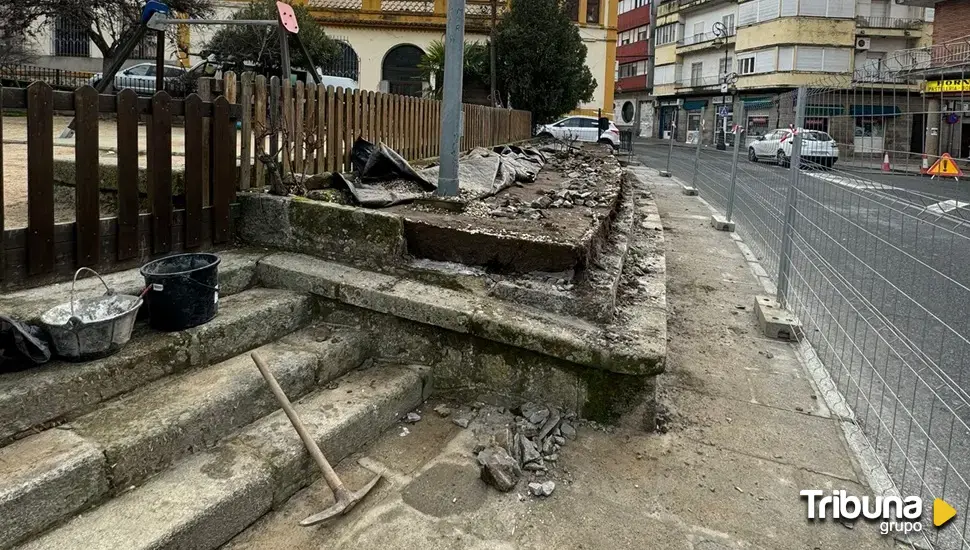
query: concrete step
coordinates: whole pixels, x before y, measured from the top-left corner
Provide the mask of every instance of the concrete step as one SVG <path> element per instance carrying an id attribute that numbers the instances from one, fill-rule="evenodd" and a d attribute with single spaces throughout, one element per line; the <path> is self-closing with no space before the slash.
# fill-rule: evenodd
<path id="1" fill-rule="evenodd" d="M 201 550 L 219 547 L 271 509 L 317 477 L 319 473 L 285 415 L 279 410 L 219 443 L 215 448 L 189 456 L 134 490 L 123 494 L 26 544 L 24 549 L 47 549 L 84 548 L 88 550 L 178 548 Z M 419 405 L 431 393 L 427 367 L 380 366 L 352 371 L 339 379 L 336 388 L 315 391 L 295 404 L 299 414 L 330 460 L 335 463 L 361 448 L 408 411 Z"/>
<path id="2" fill-rule="evenodd" d="M 180 332 L 162 333 L 151 331 L 145 323 L 139 323 L 128 345 L 113 356 L 78 364 L 55 361 L 36 368 L 0 375 L 0 442 L 68 420 L 90 411 L 106 400 L 121 395 L 162 377 L 194 367 L 213 364 L 253 348 L 278 339 L 307 324 L 315 313 L 314 300 L 308 295 L 296 292 L 265 289 L 251 289 L 220 300 L 219 314 L 207 324 Z"/>
<path id="3" fill-rule="evenodd" d="M 138 484 L 189 453 L 210 447 L 227 435 L 275 410 L 278 406 L 247 352 L 210 367 L 163 379 L 128 394 L 71 423 L 69 431 L 67 425 L 25 438 L 0 450 L 0 548 L 6 548 L 28 536 L 39 533 L 85 507 Z M 366 335 L 353 329 L 334 330 L 326 326 L 313 326 L 296 332 L 279 341 L 258 348 L 285 391 L 295 399 L 361 365 Z"/>
<path id="4" fill-rule="evenodd" d="M 7 293 L 0 295 L 0 312 L 23 321 L 36 322 L 45 311 L 59 304 L 66 303 L 70 300 L 72 282 L 65 282 Z M 217 253 L 220 258 L 219 272 L 220 298 L 235 294 L 254 286 L 255 280 L 255 267 L 258 260 L 267 255 L 266 251 L 255 249 L 240 249 Z M 103 274 L 106 284 L 118 293 L 136 295 L 144 288 L 144 280 L 138 269 L 130 269 L 111 273 Z M 76 289 L 79 297 L 97 296 L 104 293 L 104 286 L 95 276 L 83 273 L 78 281 Z"/>

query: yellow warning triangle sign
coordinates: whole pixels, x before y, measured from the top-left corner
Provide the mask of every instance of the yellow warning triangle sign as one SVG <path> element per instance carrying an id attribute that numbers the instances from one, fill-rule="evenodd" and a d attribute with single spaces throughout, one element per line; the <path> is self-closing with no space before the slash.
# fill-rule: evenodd
<path id="1" fill-rule="evenodd" d="M 964 175 L 952 157 L 947 153 L 943 153 L 941 157 L 928 169 L 926 173 L 934 176 L 957 177 Z"/>
<path id="2" fill-rule="evenodd" d="M 957 512 L 950 504 L 939 498 L 935 498 L 933 505 L 933 522 L 935 527 L 940 527 L 956 516 Z"/>

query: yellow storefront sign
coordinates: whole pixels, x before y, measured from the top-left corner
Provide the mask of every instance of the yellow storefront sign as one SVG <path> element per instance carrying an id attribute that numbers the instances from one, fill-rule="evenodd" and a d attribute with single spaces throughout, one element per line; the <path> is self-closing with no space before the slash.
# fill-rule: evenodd
<path id="1" fill-rule="evenodd" d="M 954 80 L 928 81 L 925 84 L 925 92 L 965 92 L 970 91 L 970 79 L 958 79 Z"/>

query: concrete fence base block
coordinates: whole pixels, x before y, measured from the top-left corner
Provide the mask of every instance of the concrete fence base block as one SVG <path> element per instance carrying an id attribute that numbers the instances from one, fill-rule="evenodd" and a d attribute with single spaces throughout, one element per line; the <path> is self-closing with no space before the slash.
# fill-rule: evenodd
<path id="1" fill-rule="evenodd" d="M 771 338 L 786 340 L 798 340 L 803 334 L 802 325 L 794 313 L 782 307 L 775 298 L 766 296 L 755 296 L 755 308 L 759 324 L 765 335 Z"/>
<path id="2" fill-rule="evenodd" d="M 711 224 L 714 229 L 721 231 L 734 232 L 735 230 L 735 222 L 727 221 L 724 216 L 716 215 L 712 215 L 711 220 Z"/>
<path id="3" fill-rule="evenodd" d="M 661 177 L 671 177 L 671 173 L 670 172 L 665 170 L 662 170 L 658 172 Z"/>
<path id="4" fill-rule="evenodd" d="M 689 186 L 682 186 L 682 191 L 684 195 L 691 196 L 696 196 L 699 194 L 697 189 L 693 187 Z"/>

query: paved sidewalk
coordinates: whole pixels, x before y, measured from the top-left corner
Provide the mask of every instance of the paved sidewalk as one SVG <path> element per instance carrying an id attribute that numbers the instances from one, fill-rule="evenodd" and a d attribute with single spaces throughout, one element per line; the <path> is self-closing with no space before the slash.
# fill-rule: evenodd
<path id="1" fill-rule="evenodd" d="M 297 521 L 330 505 L 333 497 L 322 482 L 315 483 L 226 545 L 231 549 L 284 548 L 467 549 L 663 549 L 706 550 L 756 548 L 785 550 L 862 549 L 892 548 L 892 540 L 880 536 L 876 525 L 859 522 L 850 528 L 834 522 L 809 523 L 800 489 L 842 489 L 860 496 L 867 493 L 837 421 L 831 418 L 789 344 L 766 339 L 759 334 L 752 307 L 754 296 L 764 292 L 731 236 L 709 228 L 710 210 L 696 198 L 683 196 L 675 183 L 643 168 L 665 225 L 669 337 L 668 372 L 660 378 L 662 403 L 666 410 L 661 433 L 648 434 L 625 427 L 607 432 L 587 425 L 561 450 L 554 495 L 542 500 L 527 496 L 524 488 L 503 495 L 481 483 L 472 454 L 474 435 L 432 412 L 435 402 L 421 407 L 422 421 L 390 431 L 368 450 L 367 458 L 388 468 L 388 478 L 359 508 L 329 527 L 302 528 Z M 351 487 L 358 487 L 367 476 L 353 459 L 337 467 Z"/>

